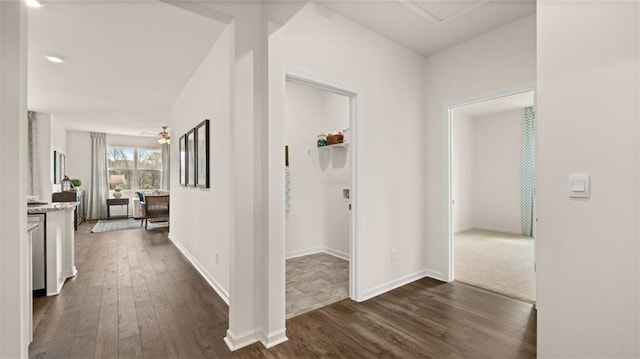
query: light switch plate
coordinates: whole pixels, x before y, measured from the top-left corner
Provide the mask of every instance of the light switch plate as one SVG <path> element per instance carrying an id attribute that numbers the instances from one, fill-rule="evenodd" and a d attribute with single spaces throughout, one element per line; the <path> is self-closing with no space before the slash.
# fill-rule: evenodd
<path id="1" fill-rule="evenodd" d="M 569 198 L 590 198 L 590 175 L 587 173 L 571 173 L 569 176 Z"/>

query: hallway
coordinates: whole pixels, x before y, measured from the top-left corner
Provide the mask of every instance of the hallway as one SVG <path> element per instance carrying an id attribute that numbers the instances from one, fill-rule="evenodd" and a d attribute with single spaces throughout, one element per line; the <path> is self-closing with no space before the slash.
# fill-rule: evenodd
<path id="1" fill-rule="evenodd" d="M 534 358 L 536 354 L 536 312 L 530 304 L 501 296 L 459 283 L 445 284 L 432 279 L 423 279 L 361 303 L 347 299 L 286 321 L 289 341 L 268 350 L 260 344 L 255 344 L 234 353 L 230 352 L 223 341 L 228 325 L 228 308 L 168 239 L 166 228 L 146 231 L 139 229 L 114 232 L 90 233 L 93 223 L 81 224 L 76 236 L 77 277 L 68 281 L 59 296 L 37 298 L 34 304 L 34 340 L 30 347 L 30 358 L 111 358 L 122 357 L 173 358 L 342 357 L 377 357 L 384 356 L 397 358 L 458 357 Z"/>

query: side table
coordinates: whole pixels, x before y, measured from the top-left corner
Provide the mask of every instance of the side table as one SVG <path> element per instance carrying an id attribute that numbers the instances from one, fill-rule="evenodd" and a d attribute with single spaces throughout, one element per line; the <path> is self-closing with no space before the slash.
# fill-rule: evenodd
<path id="1" fill-rule="evenodd" d="M 122 218 L 129 218 L 129 198 L 108 198 L 107 201 L 107 219 Z M 125 205 L 127 208 L 127 214 L 126 216 L 122 216 L 112 217 L 110 213 L 110 207 L 114 205 Z"/>

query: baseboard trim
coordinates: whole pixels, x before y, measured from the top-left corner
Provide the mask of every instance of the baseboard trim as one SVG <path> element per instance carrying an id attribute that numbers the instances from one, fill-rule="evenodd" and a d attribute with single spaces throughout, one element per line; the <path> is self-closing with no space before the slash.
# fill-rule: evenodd
<path id="1" fill-rule="evenodd" d="M 522 235 L 522 233 L 521 229 L 513 230 L 515 229 L 510 229 L 494 227 L 480 226 L 473 226 L 469 229 L 474 230 L 480 230 L 494 232 L 511 234 L 518 235 Z"/>
<path id="2" fill-rule="evenodd" d="M 460 229 L 456 231 L 454 231 L 454 234 L 457 234 L 467 231 L 474 229 L 476 227 L 470 226 L 468 227 L 467 227 Z"/>
<path id="3" fill-rule="evenodd" d="M 326 247 L 324 248 L 324 252 L 335 257 L 348 261 L 349 261 L 349 254 L 344 252 L 333 249 Z"/>
<path id="4" fill-rule="evenodd" d="M 264 347 L 268 349 L 289 340 L 286 336 L 286 328 L 282 329 L 274 332 L 268 333 L 263 332 L 262 339 L 260 340 Z"/>
<path id="5" fill-rule="evenodd" d="M 224 339 L 224 341 L 232 352 L 242 348 L 260 341 L 258 332 L 253 330 L 246 332 L 241 335 L 236 335 L 228 328 L 227 333 Z"/>
<path id="6" fill-rule="evenodd" d="M 391 281 L 364 291 L 362 292 L 362 296 L 360 301 L 365 301 L 372 298 L 387 292 L 405 285 L 420 279 L 430 276 L 428 270 L 420 270 L 420 271 L 413 273 Z"/>
<path id="7" fill-rule="evenodd" d="M 349 261 L 349 256 L 347 253 L 330 248 L 326 247 L 315 247 L 317 248 L 306 249 L 304 250 L 294 251 L 286 253 L 286 259 L 290 259 L 309 255 L 321 253 L 325 253 L 344 260 Z"/>
<path id="8" fill-rule="evenodd" d="M 430 278 L 438 280 L 443 282 L 447 282 L 443 273 L 427 269 L 426 271 L 425 269 L 425 276 Z"/>
<path id="9" fill-rule="evenodd" d="M 324 252 L 324 251 L 323 247 L 315 247 L 317 248 L 313 248 L 295 251 L 289 252 L 286 253 L 286 259 L 290 259 L 305 256 Z"/>
<path id="10" fill-rule="evenodd" d="M 176 247 L 191 263 L 194 267 L 207 282 L 227 305 L 229 305 L 229 294 L 222 287 L 214 278 L 186 248 L 177 240 L 174 237 L 170 232 L 168 237 L 171 241 Z"/>

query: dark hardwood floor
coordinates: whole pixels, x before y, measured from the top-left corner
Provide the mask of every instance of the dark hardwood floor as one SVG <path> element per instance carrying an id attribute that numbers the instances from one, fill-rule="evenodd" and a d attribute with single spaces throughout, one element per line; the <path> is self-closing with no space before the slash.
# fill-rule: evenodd
<path id="1" fill-rule="evenodd" d="M 37 298 L 34 303 L 34 340 L 30 347 L 30 358 L 106 358 L 129 357 L 162 358 L 377 358 L 534 358 L 536 354 L 536 313 L 530 304 L 457 283 L 446 284 L 430 279 L 424 279 L 359 304 L 348 299 L 286 321 L 289 341 L 268 350 L 258 343 L 231 354 L 223 341 L 228 324 L 228 310 L 225 304 L 192 267 L 167 238 L 167 228 L 146 231 L 142 229 L 115 232 L 89 233 L 95 222 L 89 222 L 80 226 L 76 236 L 76 253 L 77 277 L 67 281 L 59 296 Z"/>

